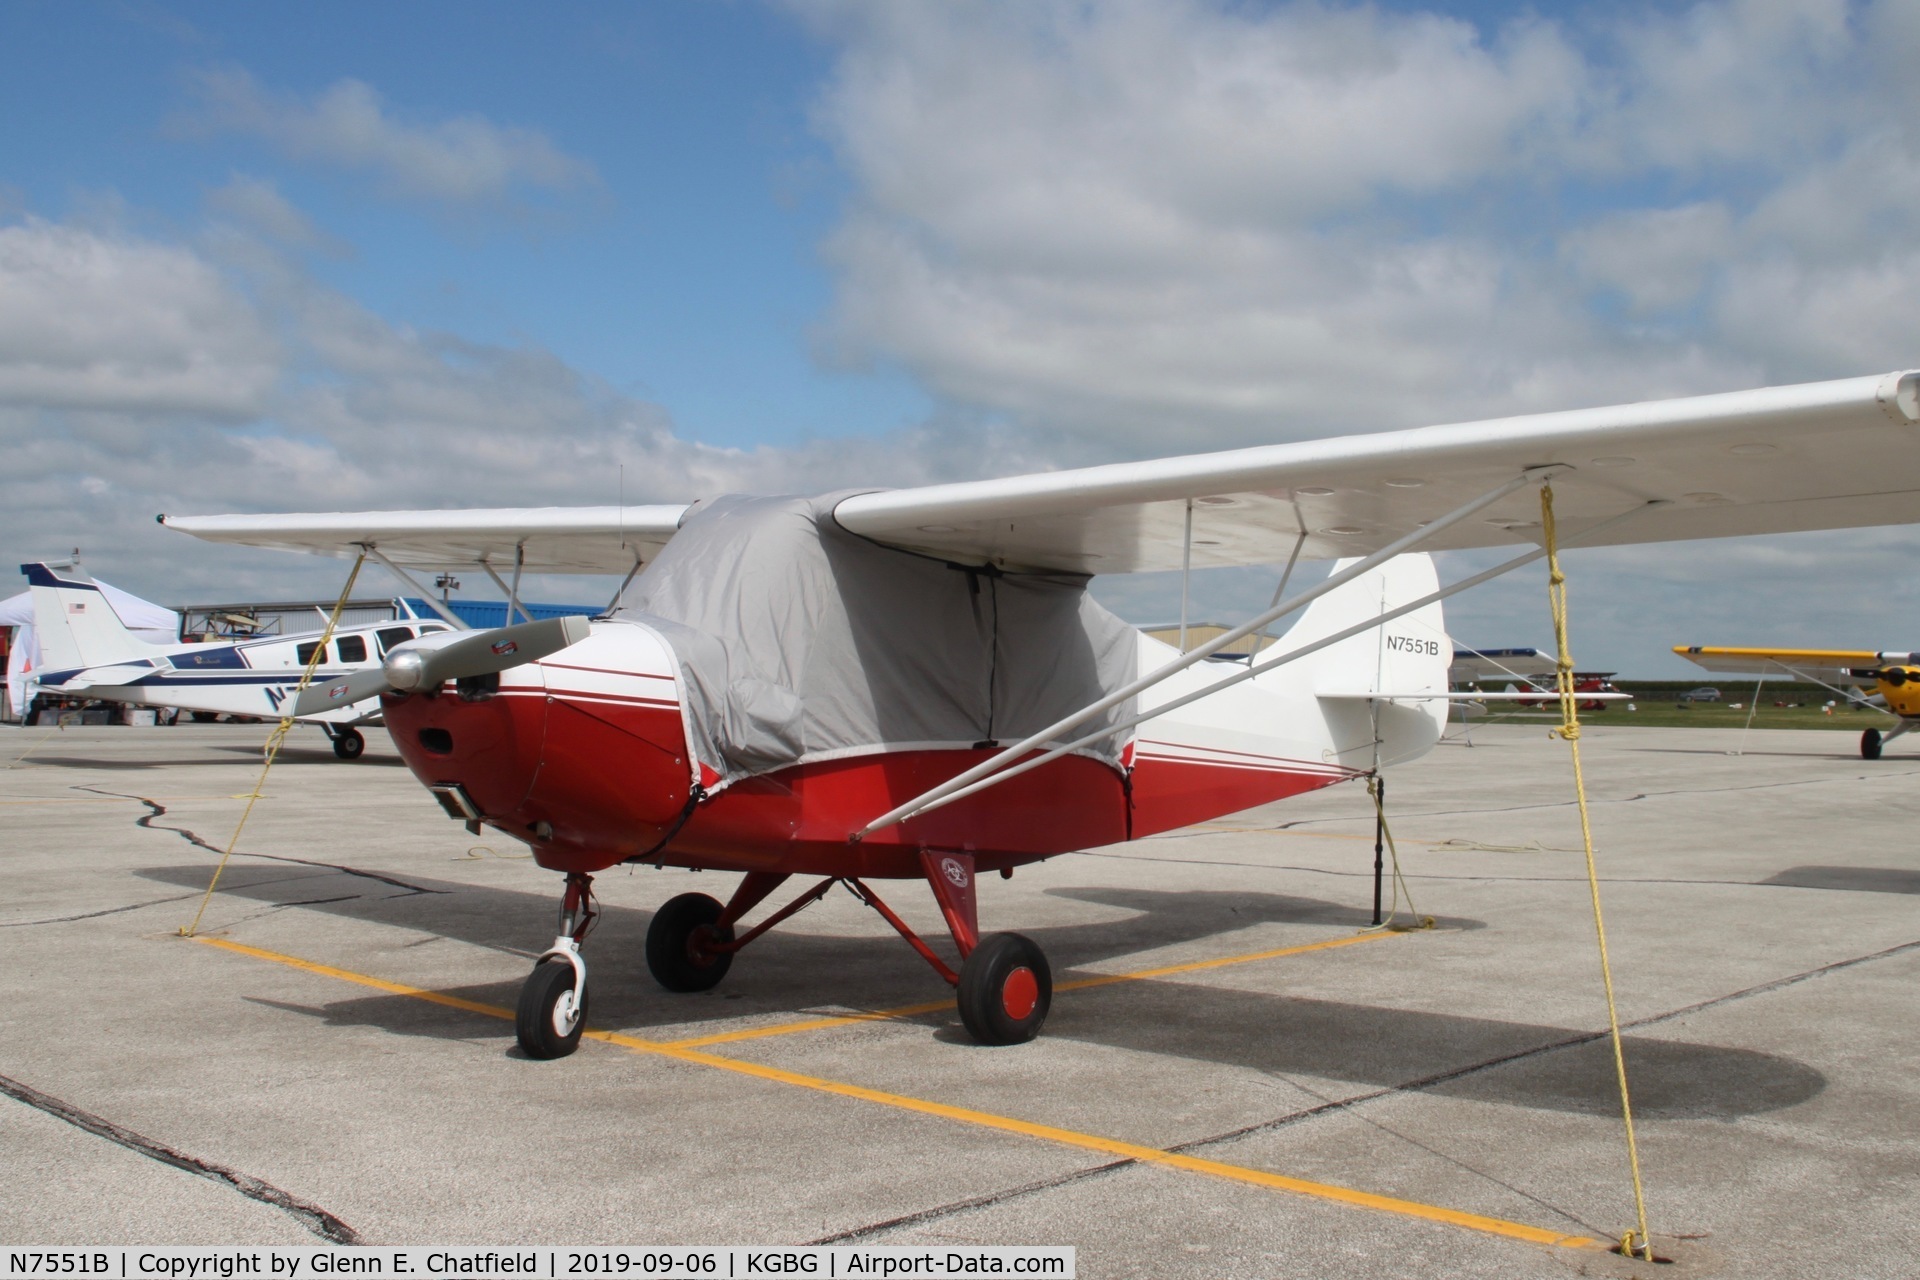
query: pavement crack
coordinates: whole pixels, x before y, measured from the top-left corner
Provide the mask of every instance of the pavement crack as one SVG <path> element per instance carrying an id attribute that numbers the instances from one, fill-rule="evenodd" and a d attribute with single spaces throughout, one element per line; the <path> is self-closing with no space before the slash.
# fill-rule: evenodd
<path id="1" fill-rule="evenodd" d="M 1165 1147 L 1169 1154 L 1185 1154 L 1300 1123 L 1327 1114 L 1355 1109 L 1379 1098 L 1425 1090 L 1506 1065 L 1607 1039 L 1608 1030 L 1581 1033 L 1361 1094 L 1331 1100 L 1272 1119 Z M 935 1206 L 845 1230 L 805 1242 L 808 1246 L 844 1244 L 930 1223 L 954 1215 L 986 1209 L 1093 1178 L 1108 1175 L 1142 1162 L 1134 1159 L 1122 1159 L 1076 1170 L 1056 1177 Z M 1621 1023 L 1622 1033 L 1671 1021 L 1723 1005 L 1784 989 L 1834 972 L 1920 950 L 1920 939 L 1868 954 L 1856 956 L 1667 1011 Z M 1583 1220 L 1517 1188 L 1508 1188 L 1577 1223 Z"/>
<path id="2" fill-rule="evenodd" d="M 242 1195 L 290 1214 L 311 1232 L 335 1244 L 361 1244 L 359 1235 L 338 1217 L 264 1181 L 214 1162 L 200 1159 L 139 1134 L 8 1077 L 0 1076 L 0 1093 L 115 1144 L 188 1173 L 230 1186 Z"/>
<path id="3" fill-rule="evenodd" d="M 74 922 L 143 909 L 148 907 L 186 900 L 200 896 L 197 892 L 165 898 L 55 918 L 0 923 L 0 928 L 29 927 Z"/>
<path id="4" fill-rule="evenodd" d="M 134 821 L 136 826 L 151 830 L 167 831 L 178 835 L 192 845 L 218 855 L 226 856 L 227 851 L 212 844 L 189 828 L 156 823 L 155 819 L 166 815 L 168 811 L 165 806 L 154 800 L 140 795 L 113 792 L 89 786 L 78 786 L 74 789 L 114 798 L 137 801 L 150 811 Z M 238 855 L 328 869 L 347 875 L 373 880 L 404 890 L 406 894 L 446 894 L 452 891 L 424 887 L 390 876 L 345 865 L 316 860 L 248 851 L 234 850 Z"/>
<path id="5" fill-rule="evenodd" d="M 852 1228 L 805 1242 L 806 1247 L 844 1244 L 931 1222 L 954 1215 L 993 1207 L 1084 1180 L 1109 1174 L 1140 1163 L 1130 1157 L 1080 1169 L 1052 1178 L 928 1208 L 892 1218 Z"/>
<path id="6" fill-rule="evenodd" d="M 1170 1152 L 1182 1153 L 1286 1127 L 1330 1113 L 1352 1109 L 1383 1097 L 1426 1090 L 1499 1067 L 1607 1039 L 1610 1033 L 1604 1029 L 1581 1033 L 1368 1092 L 1333 1100 L 1265 1121 L 1165 1148 Z M 1871 953 L 1846 959 L 1684 1006 L 1619 1024 L 1622 1034 L 1675 1020 L 1713 1008 L 1780 990 L 1838 971 L 1920 950 L 1920 939 Z"/>

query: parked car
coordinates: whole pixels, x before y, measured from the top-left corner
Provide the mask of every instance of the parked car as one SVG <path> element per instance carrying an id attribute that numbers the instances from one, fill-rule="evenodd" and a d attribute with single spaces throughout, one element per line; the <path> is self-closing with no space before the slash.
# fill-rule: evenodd
<path id="1" fill-rule="evenodd" d="M 1681 696 L 1680 702 L 1717 702 L 1722 698 L 1721 690 L 1715 687 L 1707 686 L 1701 686 L 1690 690 Z"/>

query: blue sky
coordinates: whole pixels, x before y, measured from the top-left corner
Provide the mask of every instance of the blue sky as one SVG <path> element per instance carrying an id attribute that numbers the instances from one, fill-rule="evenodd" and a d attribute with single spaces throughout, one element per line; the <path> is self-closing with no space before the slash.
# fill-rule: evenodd
<path id="1" fill-rule="evenodd" d="M 1654 4 L 992 0 L 702 0 L 646 5 L 252 5 L 18 0 L 0 15 L 0 541 L 26 559 L 82 546 L 101 575 L 152 597 L 324 595 L 338 575 L 331 564 L 184 545 L 152 524 L 153 513 L 582 503 L 916 483 L 1877 372 L 1920 360 L 1910 282 L 1920 265 L 1920 7 L 1907 0 L 1693 0 Z M 1684 677 L 1664 646 L 1678 642 L 1916 646 L 1911 530 L 1583 553 L 1591 632 L 1583 664 Z M 1521 583 L 1467 597 L 1449 612 L 1461 640 L 1486 646 L 1545 642 L 1535 586 Z M 1196 583 L 1200 612 L 1239 617 L 1266 599 L 1271 573 L 1248 569 Z M 1135 619 L 1170 616 L 1178 588 L 1146 578 L 1099 581 L 1099 594 Z"/>
<path id="2" fill-rule="evenodd" d="M 310 258 L 314 275 L 396 323 L 449 330 L 484 342 L 538 344 L 620 389 L 669 405 L 683 434 L 725 444 L 886 430 L 925 417 L 929 400 L 897 369 L 838 374 L 810 358 L 807 330 L 829 303 L 832 284 L 815 253 L 847 189 L 807 116 L 831 64 L 831 52 L 784 10 L 748 3 L 495 5 L 413 4 L 309 7 L 80 3 L 13 4 L 0 11 L 0 113 L 37 127 L 7 130 L 0 159 L 12 205 L 58 220 L 116 201 L 136 225 L 189 228 L 203 216 L 206 194 L 240 173 L 266 179 L 338 243 Z M 198 127 L 197 78 L 209 72 L 243 72 L 272 94 L 310 100 L 348 78 L 372 87 L 399 121 L 427 124 L 468 115 L 539 132 L 591 170 L 562 191 L 519 191 L 505 207 L 476 211 L 382 193 L 383 179 L 284 155 L 260 139 Z"/>

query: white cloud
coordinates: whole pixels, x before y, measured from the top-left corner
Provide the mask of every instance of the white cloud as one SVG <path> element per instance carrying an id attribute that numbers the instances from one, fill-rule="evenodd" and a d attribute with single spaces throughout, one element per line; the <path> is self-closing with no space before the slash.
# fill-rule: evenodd
<path id="1" fill-rule="evenodd" d="M 226 185 L 208 193 L 207 204 L 216 213 L 234 220 L 244 228 L 291 248 L 320 250 L 334 256 L 351 256 L 350 246 L 320 230 L 307 216 L 288 201 L 270 181 L 236 173 Z"/>
<path id="2" fill-rule="evenodd" d="M 1920 19 L 1899 0 L 1705 0 L 1677 6 L 1587 6 L 1560 21 L 1526 16 L 1489 35 L 1451 17 L 1310 0 L 1254 6 L 1207 0 L 901 6 L 878 0 L 801 5 L 842 51 L 815 118 L 854 179 L 854 194 L 826 249 L 840 286 L 819 350 L 846 365 L 895 362 L 952 402 L 1003 413 L 1029 430 L 1122 457 L 1857 374 L 1915 363 L 1920 334 L 1904 289 L 1920 262 Z M 1824 611 L 1815 630 L 1884 624 L 1911 600 L 1850 585 L 1884 579 L 1917 543 L 1902 530 L 1578 556 L 1592 644 L 1612 664 L 1645 670 L 1694 616 L 1770 639 L 1795 628 L 1802 600 Z M 1455 613 L 1481 643 L 1540 643 L 1544 608 L 1529 584 L 1459 603 Z M 1174 589 L 1145 580 L 1100 588 L 1144 615 L 1176 611 Z M 1198 587 L 1219 611 L 1265 603 L 1262 574 Z"/>
<path id="3" fill-rule="evenodd" d="M 187 249 L 30 219 L 0 228 L 0 405 L 97 411 L 132 410 L 149 414 L 184 413 L 241 418 L 260 411 L 282 368 L 278 344 L 249 301 L 214 267 Z"/>
<path id="4" fill-rule="evenodd" d="M 817 117 L 858 184 L 827 253 L 841 288 L 819 347 L 831 360 L 899 362 L 940 394 L 1130 455 L 1649 397 L 1864 371 L 1909 361 L 1914 345 L 1892 279 L 1920 240 L 1904 66 L 1920 53 L 1920 24 L 1895 17 L 1899 4 L 1811 0 L 1710 0 L 1677 10 L 1590 8 L 1577 29 L 1528 17 L 1487 38 L 1464 20 L 1310 1 L 1257 8 L 1198 0 L 914 6 L 850 2 L 807 9 L 845 49 Z"/>
<path id="5" fill-rule="evenodd" d="M 359 80 L 343 79 L 310 100 L 269 93 L 244 71 L 203 71 L 193 78 L 198 108 L 177 123 L 181 128 L 244 134 L 262 138 L 290 155 L 374 174 L 396 194 L 454 205 L 506 203 L 527 188 L 566 191 L 597 185 L 599 177 L 591 163 L 565 153 L 538 130 L 498 125 L 476 114 L 414 124 L 394 118 L 377 91 Z"/>
<path id="6" fill-rule="evenodd" d="M 958 416 L 882 440 L 826 440 L 795 449 L 723 449 L 679 439 L 664 408 L 620 394 L 540 348 L 497 346 L 393 325 L 319 283 L 273 243 L 226 226 L 197 246 L 34 220 L 0 230 L 0 525 L 10 564 L 82 548 L 99 571 L 154 599 L 284 597 L 338 590 L 343 567 L 334 562 L 208 547 L 156 527 L 153 515 L 256 510 L 336 510 L 682 501 L 723 492 L 824 492 L 854 484 L 910 484 L 1045 466 L 1024 439 Z M 595 598 L 600 585 L 560 583 L 541 588 Z"/>

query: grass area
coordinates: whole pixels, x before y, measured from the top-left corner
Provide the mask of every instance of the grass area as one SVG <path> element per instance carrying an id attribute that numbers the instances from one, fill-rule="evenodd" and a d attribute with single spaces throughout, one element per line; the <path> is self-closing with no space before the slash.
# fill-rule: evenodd
<path id="1" fill-rule="evenodd" d="M 1749 702 L 1754 701 L 1755 681 L 1732 676 L 1709 677 L 1692 681 L 1645 681 L 1622 678 L 1616 685 L 1634 698 L 1632 711 L 1626 703 L 1611 703 L 1602 711 L 1581 710 L 1582 723 L 1672 727 L 1739 729 L 1748 725 Z M 1898 722 L 1889 714 L 1873 709 L 1836 704 L 1828 715 L 1824 704 L 1841 701 L 1837 694 L 1821 686 L 1797 681 L 1769 680 L 1761 686 L 1751 726 L 1757 729 L 1811 729 L 1844 731 L 1856 734 L 1867 728 L 1889 729 Z M 1558 721 L 1557 708 L 1510 710 L 1496 707 L 1489 715 L 1475 718 L 1475 724 L 1509 721 L 1524 723 Z M 1683 694 L 1703 686 L 1718 687 L 1722 696 L 1719 702 L 1681 702 Z"/>
<path id="2" fill-rule="evenodd" d="M 1635 702 L 1636 710 L 1628 711 L 1625 704 L 1616 704 L 1599 713 L 1582 711 L 1582 723 L 1604 724 L 1615 723 L 1657 727 L 1741 728 L 1748 723 L 1749 710 L 1743 698 L 1734 698 L 1743 704 L 1737 711 L 1730 703 L 1696 703 L 1677 707 L 1673 702 Z M 1832 714 L 1826 714 L 1821 706 L 1776 707 L 1763 695 L 1759 708 L 1753 712 L 1752 727 L 1759 729 L 1811 729 L 1848 731 L 1856 734 L 1870 727 L 1886 730 L 1897 722 L 1888 714 L 1870 710 L 1834 708 Z"/>
<path id="3" fill-rule="evenodd" d="M 1634 697 L 1633 710 L 1625 703 L 1611 703 L 1602 711 L 1581 710 L 1582 723 L 1625 724 L 1653 727 L 1742 728 L 1747 725 L 1754 684 L 1736 685 L 1725 679 L 1707 682 L 1621 682 L 1621 689 Z M 1869 726 L 1887 730 L 1896 722 L 1892 716 L 1875 710 L 1836 704 L 1829 715 L 1823 704 L 1839 700 L 1835 694 L 1816 685 L 1773 681 L 1762 687 L 1752 722 L 1753 728 L 1839 730 L 1857 734 Z M 1475 724 L 1509 719 L 1520 722 L 1558 721 L 1557 710 L 1544 707 L 1532 710 L 1500 710 L 1475 720 Z M 1680 702 L 1682 693 L 1710 682 L 1723 692 L 1719 702 Z M 1776 703 L 1799 704 L 1779 707 Z"/>

